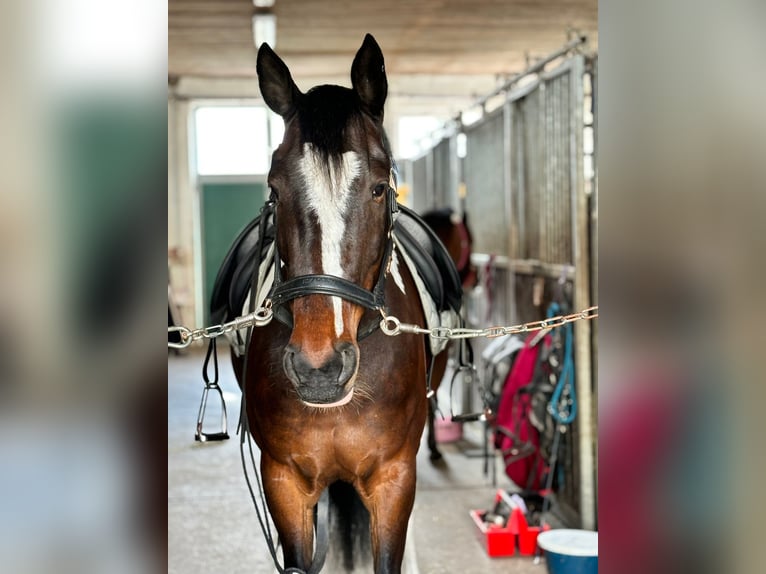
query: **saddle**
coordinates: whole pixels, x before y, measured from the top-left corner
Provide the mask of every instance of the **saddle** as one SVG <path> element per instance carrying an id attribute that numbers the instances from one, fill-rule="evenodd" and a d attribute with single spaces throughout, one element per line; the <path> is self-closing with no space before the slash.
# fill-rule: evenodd
<path id="1" fill-rule="evenodd" d="M 394 225 L 394 237 L 400 245 L 405 255 L 411 258 L 419 275 L 423 280 L 430 296 L 439 312 L 451 310 L 457 312 L 461 310 L 463 290 L 460 278 L 454 262 L 440 239 L 422 218 L 410 209 L 399 205 L 400 213 Z"/>
<path id="2" fill-rule="evenodd" d="M 455 264 L 441 241 L 420 216 L 410 209 L 400 205 L 398 217 L 395 221 L 393 234 L 396 247 L 401 251 L 418 285 L 427 320 L 430 325 L 436 320 L 440 326 L 446 316 L 458 316 L 462 303 L 462 286 Z M 250 293 L 255 266 L 261 267 L 264 263 L 273 266 L 273 258 L 267 257 L 275 238 L 275 229 L 271 221 L 266 230 L 260 253 L 256 253 L 261 219 L 258 215 L 237 236 L 220 266 L 212 291 L 210 305 L 211 323 L 222 323 L 233 319 L 241 314 Z"/>

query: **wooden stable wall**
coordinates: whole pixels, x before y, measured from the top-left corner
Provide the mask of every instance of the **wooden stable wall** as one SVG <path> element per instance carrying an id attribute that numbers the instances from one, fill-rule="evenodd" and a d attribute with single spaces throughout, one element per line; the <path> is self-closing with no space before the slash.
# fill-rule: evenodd
<path id="1" fill-rule="evenodd" d="M 596 188 L 594 139 L 595 99 L 591 89 L 596 58 L 578 53 L 522 78 L 503 95 L 490 112 L 485 104 L 482 119 L 470 125 L 447 128 L 441 142 L 413 161 L 401 162 L 405 181 L 412 187 L 412 205 L 419 210 L 448 206 L 467 212 L 474 239 L 474 262 L 492 273 L 494 287 L 483 295 L 491 301 L 488 312 L 469 313 L 478 328 L 494 324 L 505 325 L 543 319 L 549 302 L 562 295 L 572 304 L 571 312 L 589 307 L 596 298 L 591 284 L 597 272 L 594 239 L 596 217 L 595 192 Z M 574 323 L 578 416 L 568 440 L 572 456 L 565 463 L 570 485 L 558 494 L 579 514 L 584 528 L 596 527 L 596 408 L 592 399 L 596 386 L 594 371 L 595 342 L 589 320 Z M 465 158 L 457 158 L 457 138 L 465 138 Z M 462 204 L 457 193 L 464 184 L 467 196 Z"/>

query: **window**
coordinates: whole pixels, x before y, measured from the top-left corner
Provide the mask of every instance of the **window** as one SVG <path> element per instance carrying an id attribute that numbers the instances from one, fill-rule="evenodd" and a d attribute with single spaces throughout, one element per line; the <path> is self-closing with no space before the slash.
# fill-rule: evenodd
<path id="1" fill-rule="evenodd" d="M 275 131 L 269 127 L 269 113 L 266 108 L 258 106 L 204 106 L 196 109 L 195 116 L 196 160 L 197 174 L 202 175 L 239 175 L 264 174 L 269 171 L 271 147 L 270 135 Z"/>
<path id="2" fill-rule="evenodd" d="M 398 132 L 398 157 L 401 159 L 408 159 L 413 158 L 433 144 L 429 136 L 443 125 L 443 120 L 433 116 L 404 116 L 399 119 Z"/>

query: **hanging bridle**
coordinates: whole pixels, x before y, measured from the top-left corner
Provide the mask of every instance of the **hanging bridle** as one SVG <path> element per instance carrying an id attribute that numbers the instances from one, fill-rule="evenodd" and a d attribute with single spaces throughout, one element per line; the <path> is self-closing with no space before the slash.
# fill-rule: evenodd
<path id="1" fill-rule="evenodd" d="M 310 295 L 319 295 L 336 296 L 372 311 L 378 312 L 371 319 L 360 326 L 357 338 L 360 339 L 370 334 L 379 326 L 380 312 L 385 310 L 385 278 L 387 274 L 393 249 L 393 232 L 395 219 L 399 210 L 397 200 L 395 171 L 391 167 L 388 188 L 386 192 L 387 212 L 387 235 L 386 244 L 377 280 L 372 289 L 368 290 L 355 283 L 341 277 L 323 274 L 305 274 L 286 280 L 281 279 L 281 262 L 275 240 L 274 261 L 274 279 L 272 287 L 267 297 L 271 302 L 275 317 L 286 326 L 292 327 L 293 323 L 292 316 L 286 304 L 294 299 Z M 262 221 L 266 222 L 272 215 L 276 227 L 276 202 L 273 195 L 265 207 Z"/>

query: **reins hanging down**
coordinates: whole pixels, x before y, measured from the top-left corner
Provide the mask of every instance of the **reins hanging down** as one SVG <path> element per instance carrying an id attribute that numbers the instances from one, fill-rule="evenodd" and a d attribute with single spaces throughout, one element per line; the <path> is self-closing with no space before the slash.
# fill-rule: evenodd
<path id="1" fill-rule="evenodd" d="M 259 523 L 275 567 L 280 574 L 318 574 L 323 567 L 329 546 L 329 492 L 326 488 L 317 503 L 316 536 L 316 545 L 314 557 L 307 572 L 296 568 L 283 568 L 278 559 L 277 550 L 270 524 L 268 509 L 257 463 L 255 458 L 246 407 L 246 385 L 242 384 L 240 418 L 238 428 L 239 432 L 240 454 L 244 476 Z M 262 280 L 256 264 L 252 276 L 249 311 L 252 316 L 257 296 L 263 287 Z M 264 207 L 261 214 L 262 222 L 274 214 L 274 203 L 272 198 Z M 253 327 L 247 329 L 245 340 L 245 349 L 249 350 Z M 259 252 L 264 240 L 266 225 L 262 225 L 258 240 Z M 250 478 L 248 463 L 255 478 L 258 496 Z M 247 366 L 247 354 L 243 366 L 243 380 L 246 380 Z M 244 450 L 247 442 L 247 456 Z"/>

